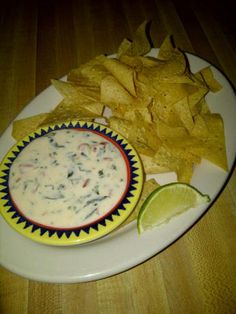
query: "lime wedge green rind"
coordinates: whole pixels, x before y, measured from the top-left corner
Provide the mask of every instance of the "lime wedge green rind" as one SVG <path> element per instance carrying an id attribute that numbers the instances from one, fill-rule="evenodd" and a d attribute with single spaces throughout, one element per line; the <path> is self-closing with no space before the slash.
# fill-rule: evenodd
<path id="1" fill-rule="evenodd" d="M 207 194 L 203 194 L 194 187 L 188 184 L 182 183 L 169 183 L 171 184 L 164 185 L 154 190 L 145 201 L 142 206 L 139 213 L 137 221 L 138 232 L 141 233 L 147 229 L 151 229 L 157 226 L 167 222 L 173 217 L 182 213 L 190 208 L 194 208 L 200 205 L 206 204 L 210 202 L 210 198 Z"/>

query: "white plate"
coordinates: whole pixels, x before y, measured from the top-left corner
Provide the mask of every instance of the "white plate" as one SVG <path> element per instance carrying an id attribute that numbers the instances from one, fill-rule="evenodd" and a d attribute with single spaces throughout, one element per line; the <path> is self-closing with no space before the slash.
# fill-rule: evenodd
<path id="1" fill-rule="evenodd" d="M 9 227 L 0 214 L 0 264 L 9 270 L 27 278 L 40 281 L 52 282 L 69 283 L 96 280 L 116 274 L 128 269 L 146 260 L 161 251 L 174 241 L 190 228 L 207 209 L 207 205 L 200 208 L 191 210 L 173 219 L 169 223 L 147 232 L 139 236 L 134 222 L 115 232 L 99 240 L 84 245 L 69 247 L 52 247 L 34 242 L 22 236 Z M 236 97 L 232 88 L 226 78 L 216 68 L 212 67 L 216 79 L 222 84 L 223 88 L 218 94 L 208 93 L 207 100 L 212 112 L 218 112 L 222 115 L 225 125 L 226 144 L 229 169 L 233 167 L 236 151 Z M 203 161 L 200 165 L 196 167 L 191 183 L 202 192 L 209 194 L 213 202 L 222 190 L 231 172 L 227 173 L 207 161 Z M 61 99 L 54 87 L 50 86 L 28 104 L 17 118 L 22 118 L 51 110 Z M 0 160 L 15 142 L 11 136 L 12 125 L 10 125 L 0 139 Z M 188 57 L 193 73 L 210 64 L 198 57 L 188 54 Z M 171 173 L 155 176 L 160 184 L 167 183 L 176 179 L 175 175 Z M 155 56 L 158 50 L 153 49 L 150 55 Z"/>

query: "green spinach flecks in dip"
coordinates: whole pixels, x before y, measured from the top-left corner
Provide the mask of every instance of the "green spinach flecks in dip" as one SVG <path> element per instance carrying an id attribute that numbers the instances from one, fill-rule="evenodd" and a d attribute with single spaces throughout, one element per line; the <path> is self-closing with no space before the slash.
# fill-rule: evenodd
<path id="1" fill-rule="evenodd" d="M 9 185 L 11 197 L 19 210 L 28 218 L 38 223 L 53 227 L 64 228 L 70 228 L 87 224 L 96 220 L 111 210 L 119 201 L 126 189 L 127 181 L 127 170 L 125 161 L 119 149 L 112 142 L 92 131 L 76 130 L 72 129 L 70 130 L 60 130 L 52 132 L 33 141 L 27 146 L 22 151 L 14 161 L 11 167 L 9 179 Z"/>

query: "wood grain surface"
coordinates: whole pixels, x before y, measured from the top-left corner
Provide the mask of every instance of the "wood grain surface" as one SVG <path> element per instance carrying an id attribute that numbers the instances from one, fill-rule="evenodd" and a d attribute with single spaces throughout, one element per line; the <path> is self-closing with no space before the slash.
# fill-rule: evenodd
<path id="1" fill-rule="evenodd" d="M 183 50 L 197 54 L 215 65 L 224 72 L 234 86 L 236 86 L 236 33 L 235 12 L 229 2 L 169 0 L 132 0 L 108 1 L 104 0 L 44 1 L 13 1 L 7 0 L 0 3 L 0 135 L 26 104 L 49 85 L 51 78 L 59 78 L 67 73 L 73 67 L 101 53 L 115 53 L 123 37 L 131 37 L 137 26 L 145 19 L 151 20 L 151 34 L 154 46 L 158 48 L 167 33 L 173 34 L 177 45 Z M 236 175 L 235 170 L 228 183 L 220 196 L 204 217 L 177 241 L 160 253 L 137 267 L 112 277 L 92 282 L 73 284 L 51 284 L 31 281 L 14 274 L 0 267 L 0 314 L 41 313 L 107 313 L 236 313 Z"/>

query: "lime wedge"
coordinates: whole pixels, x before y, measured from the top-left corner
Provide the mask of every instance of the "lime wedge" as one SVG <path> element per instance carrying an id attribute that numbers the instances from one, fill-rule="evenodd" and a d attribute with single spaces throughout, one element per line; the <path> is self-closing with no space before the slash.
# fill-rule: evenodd
<path id="1" fill-rule="evenodd" d="M 167 222 L 173 217 L 191 208 L 194 208 L 200 205 L 210 202 L 210 197 L 207 195 L 202 194 L 202 193 L 192 186 L 184 183 L 172 183 L 165 185 L 161 186 L 154 190 L 148 197 L 143 204 L 139 212 L 137 220 L 138 232 L 141 233 L 146 230 Z"/>

